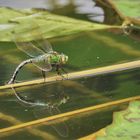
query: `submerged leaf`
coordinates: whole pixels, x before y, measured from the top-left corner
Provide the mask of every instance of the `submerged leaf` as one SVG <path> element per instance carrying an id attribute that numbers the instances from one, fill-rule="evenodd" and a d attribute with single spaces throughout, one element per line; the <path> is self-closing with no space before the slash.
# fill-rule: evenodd
<path id="1" fill-rule="evenodd" d="M 134 101 L 136 102 L 131 102 L 127 110 L 119 112 L 114 114 L 114 119 L 113 124 L 107 127 L 106 127 L 104 132 L 105 136 L 99 137 L 96 138 L 96 140 L 127 140 L 133 140 L 131 139 L 139 140 L 140 138 L 140 101 Z"/>
<path id="2" fill-rule="evenodd" d="M 46 11 L 34 10 L 17 10 L 6 8 L 0 8 L 1 15 L 0 20 L 0 30 L 1 32 L 0 37 L 0 41 L 12 41 L 13 35 L 17 33 L 22 33 L 22 41 L 29 41 L 35 39 L 39 39 L 39 35 L 34 38 L 34 37 L 30 35 L 30 33 L 32 30 L 36 31 L 36 28 L 33 27 L 35 22 L 36 23 L 40 26 L 40 29 L 44 38 L 50 38 L 55 37 L 68 35 L 85 31 L 97 30 L 102 29 L 112 28 L 112 26 L 105 25 L 101 24 L 94 23 L 86 21 L 74 19 L 68 17 L 52 14 Z M 5 18 L 3 19 L 2 17 L 6 17 L 6 20 Z"/>

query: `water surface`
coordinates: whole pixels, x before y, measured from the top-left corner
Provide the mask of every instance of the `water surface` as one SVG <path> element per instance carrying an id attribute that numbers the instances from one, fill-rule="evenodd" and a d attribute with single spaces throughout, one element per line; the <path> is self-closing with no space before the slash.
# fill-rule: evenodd
<path id="1" fill-rule="evenodd" d="M 27 87 L 13 89 L 1 90 L 0 93 L 0 128 L 4 128 L 41 118 L 63 113 L 96 105 L 139 95 L 140 87 L 140 76 L 139 69 L 135 69 L 126 71 L 91 77 L 85 77 L 75 80 L 70 80 L 57 82 L 50 84 L 44 84 Z M 65 37 L 53 38 L 49 40 L 53 46 L 53 49 L 59 52 L 63 52 L 69 56 L 69 62 L 63 67 L 69 72 L 96 68 L 116 64 L 137 60 L 140 58 L 139 37 L 139 30 L 133 31 L 131 35 L 127 36 L 121 31 L 113 29 L 111 30 L 104 30 L 82 33 Z M 123 104 L 118 106 L 114 106 L 98 110 L 80 114 L 75 116 L 61 119 L 56 122 L 52 122 L 43 124 L 11 133 L 3 133 L 0 137 L 1 140 L 28 139 L 32 140 L 53 139 L 76 139 L 90 134 L 104 127 L 112 122 L 112 115 L 114 111 L 120 111 L 128 106 Z M 57 14 L 70 16 L 70 17 L 93 21 L 103 22 L 109 24 L 118 24 L 120 21 L 119 16 L 112 16 L 106 12 L 106 7 L 92 1 L 82 1 L 77 0 L 73 1 L 63 0 L 59 1 L 59 3 L 55 1 L 51 2 L 45 0 L 28 3 L 28 7 L 26 1 L 22 2 L 12 1 L 3 1 L 1 0 L 0 5 L 3 6 L 5 5 L 18 8 L 40 7 L 47 8 L 52 12 Z M 0 57 L 1 61 L 0 66 L 0 85 L 4 85 L 10 78 L 18 64 L 30 57 L 19 50 L 13 42 L 0 42 Z M 27 65 L 18 74 L 17 80 L 21 81 L 25 81 L 42 78 L 41 71 L 32 65 Z M 54 111 L 51 110 L 45 106 L 41 106 L 37 105 L 33 106 L 19 101 L 14 94 L 16 92 L 27 101 L 35 103 L 43 103 L 55 106 Z M 56 73 L 54 69 L 53 71 L 48 73 L 47 76 L 55 75 Z M 43 4 L 47 1 L 47 5 Z M 115 14 L 112 11 L 111 14 Z"/>

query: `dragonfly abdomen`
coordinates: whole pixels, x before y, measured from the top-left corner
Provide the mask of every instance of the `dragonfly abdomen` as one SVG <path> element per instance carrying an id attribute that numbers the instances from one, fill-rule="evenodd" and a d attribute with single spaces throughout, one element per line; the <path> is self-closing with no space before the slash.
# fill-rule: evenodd
<path id="1" fill-rule="evenodd" d="M 32 59 L 27 59 L 29 60 L 26 60 L 20 63 L 14 72 L 11 78 L 8 83 L 9 84 L 15 83 L 14 82 L 14 81 L 18 73 L 23 66 L 29 63 L 32 63 Z"/>

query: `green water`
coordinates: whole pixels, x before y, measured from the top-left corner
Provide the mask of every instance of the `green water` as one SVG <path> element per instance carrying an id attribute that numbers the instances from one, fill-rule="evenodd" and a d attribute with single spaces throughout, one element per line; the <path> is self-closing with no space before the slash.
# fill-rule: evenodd
<path id="1" fill-rule="evenodd" d="M 39 102 L 57 104 L 55 112 L 51 111 L 44 107 L 36 106 L 30 106 L 21 102 L 16 98 L 12 89 L 4 90 L 0 90 L 0 113 L 6 114 L 0 120 L 0 128 L 4 128 L 15 125 L 15 123 L 21 123 L 30 121 L 48 116 L 75 110 L 108 102 L 135 96 L 139 95 L 140 87 L 140 76 L 139 69 L 133 69 L 133 70 L 97 76 L 72 80 L 62 81 L 51 84 L 44 84 L 28 87 L 30 88 L 17 88 L 14 90 L 27 100 L 35 102 Z M 63 52 L 69 56 L 69 62 L 63 67 L 69 72 L 71 72 L 105 66 L 137 60 L 140 58 L 140 52 L 138 34 L 133 33 L 129 36 L 123 34 L 122 32 L 114 30 L 99 30 L 101 31 L 88 32 L 65 37 L 53 38 L 49 40 L 53 46 L 53 49 L 59 52 Z M 128 105 L 115 106 L 94 111 L 80 114 L 73 117 L 65 118 L 56 123 L 56 122 L 45 123 L 38 126 L 34 126 L 27 129 L 22 129 L 18 131 L 14 131 L 13 133 L 4 133 L 0 136 L 0 140 L 12 140 L 17 139 L 23 140 L 27 139 L 34 140 L 40 140 L 44 139 L 43 135 L 45 132 L 45 137 L 47 140 L 52 139 L 62 139 L 71 140 L 88 135 L 104 127 L 112 122 L 112 115 L 114 111 L 118 111 L 124 109 Z M 16 48 L 15 44 L 11 42 L 0 42 L 0 57 L 1 61 L 0 66 L 0 85 L 4 85 L 10 78 L 18 64 L 29 58 L 28 56 Z M 32 65 L 27 65 L 18 74 L 17 80 L 21 81 L 25 81 L 42 78 L 41 71 Z M 69 16 L 86 20 L 89 20 L 85 14 L 80 15 L 71 10 L 71 5 L 67 5 L 69 7 L 57 8 L 52 12 L 65 15 L 62 10 L 67 11 Z M 118 17 L 116 16 L 114 21 L 108 16 L 105 21 L 105 22 L 110 24 L 119 23 Z M 56 73 L 54 69 L 53 71 L 48 73 L 48 76 L 55 75 Z M 65 103 L 60 103 L 64 98 L 68 98 Z M 6 115 L 8 115 L 14 118 L 6 118 Z"/>

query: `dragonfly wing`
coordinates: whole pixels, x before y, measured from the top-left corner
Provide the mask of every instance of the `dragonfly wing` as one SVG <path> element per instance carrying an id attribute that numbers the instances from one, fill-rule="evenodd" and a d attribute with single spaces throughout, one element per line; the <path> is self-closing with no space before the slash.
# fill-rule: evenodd
<path id="1" fill-rule="evenodd" d="M 35 118 L 40 119 L 46 117 L 50 116 L 49 115 L 47 112 L 47 106 L 40 106 L 36 105 L 36 107 L 35 105 L 33 109 L 33 113 L 35 117 Z"/>
<path id="2" fill-rule="evenodd" d="M 43 62 L 37 62 L 33 64 L 40 69 L 40 70 L 45 71 L 47 72 L 51 70 L 52 68 L 51 64 L 49 64 L 45 62 L 41 61 Z"/>
<path id="3" fill-rule="evenodd" d="M 48 53 L 48 52 L 52 52 L 53 50 L 51 44 L 45 39 L 44 34 L 42 29 L 41 31 L 41 26 L 37 25 L 39 24 L 34 23 L 31 28 L 32 28 L 31 34 L 34 39 L 34 42 L 36 42 L 39 48 L 45 52 Z"/>
<path id="4" fill-rule="evenodd" d="M 41 27 L 39 25 L 35 24 L 34 25 L 32 28 L 33 28 L 31 33 L 34 38 L 34 42 L 36 42 L 39 48 L 45 52 L 48 53 L 48 52 L 52 52 L 53 50 L 51 44 L 47 41 L 43 35 L 43 31 L 41 31 Z"/>
<path id="5" fill-rule="evenodd" d="M 35 117 L 38 118 L 42 118 L 51 116 L 56 115 L 61 113 L 59 109 L 57 107 L 53 108 L 52 108 L 48 106 L 37 106 L 39 107 L 35 107 L 34 112 Z M 61 136 L 63 137 L 67 137 L 68 135 L 68 128 L 66 124 L 63 120 L 56 120 L 52 122 L 50 122 L 50 124 L 55 131 Z"/>
<path id="6" fill-rule="evenodd" d="M 14 40 L 17 47 L 19 49 L 31 57 L 37 57 L 37 56 L 45 54 L 42 50 L 36 47 L 33 43 L 29 42 L 18 42 Z"/>
<path id="7" fill-rule="evenodd" d="M 50 55 L 46 55 L 46 59 L 45 60 L 40 60 L 42 61 L 36 60 L 40 58 L 37 57 L 35 62 L 33 62 L 34 65 L 40 69 L 44 71 L 49 71 L 53 68 L 52 67 L 48 59 L 47 59 L 49 56 Z"/>
<path id="8" fill-rule="evenodd" d="M 54 123 L 53 121 L 51 125 L 59 135 L 63 137 L 67 137 L 68 135 L 68 128 L 65 122 L 63 121 L 65 120 L 60 119 L 62 120 L 55 120 Z M 58 107 L 52 107 L 54 108 L 50 108 L 49 111 L 52 116 L 55 115 L 60 114 L 61 113 Z"/>
<path id="9" fill-rule="evenodd" d="M 44 52 L 49 53 L 49 52 L 53 52 L 53 50 L 51 45 L 45 38 L 44 40 L 42 36 L 42 39 L 40 34 L 40 39 L 37 41 L 36 41 L 38 44 L 39 48 L 41 48 Z"/>

